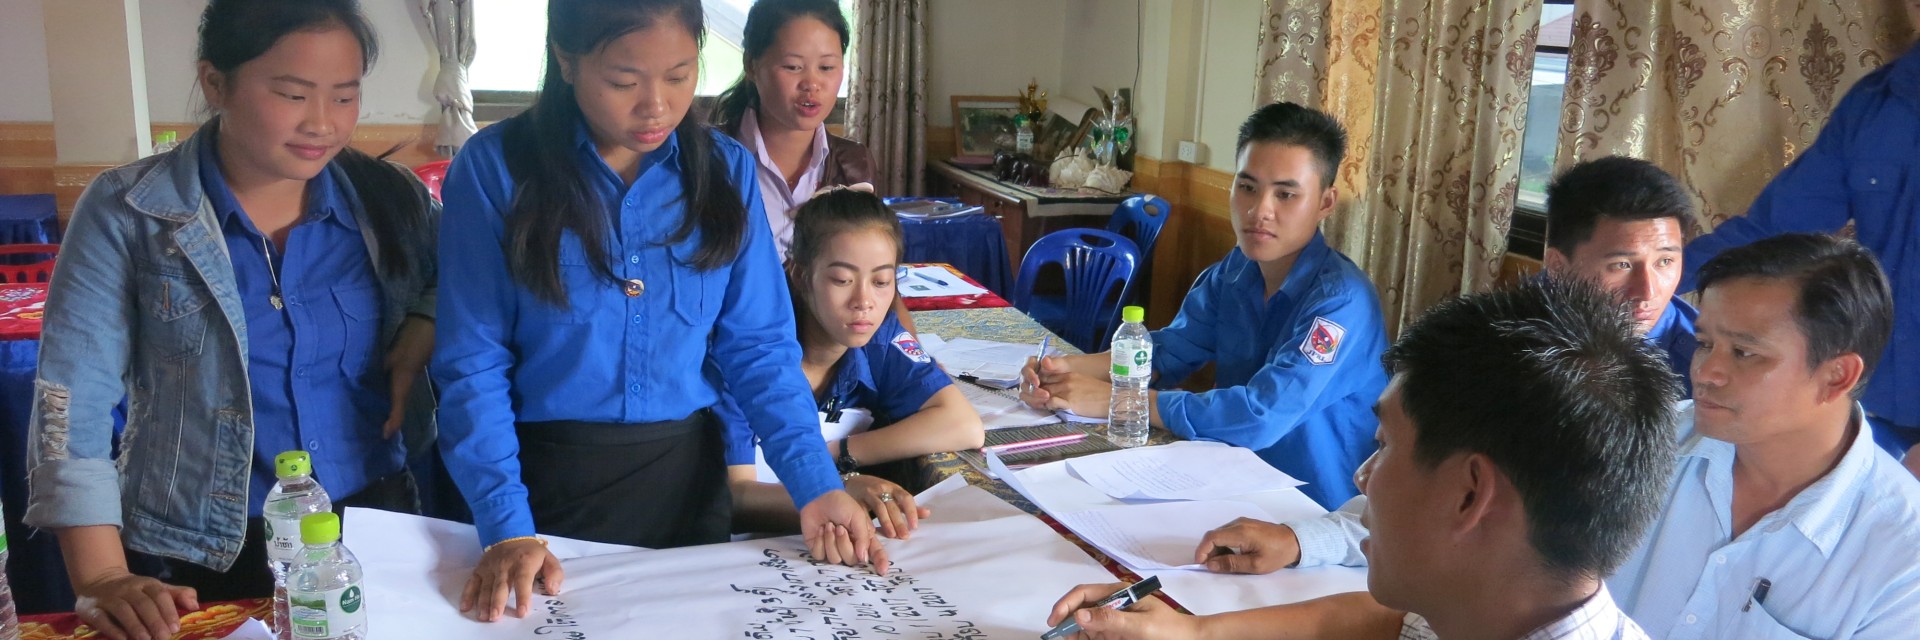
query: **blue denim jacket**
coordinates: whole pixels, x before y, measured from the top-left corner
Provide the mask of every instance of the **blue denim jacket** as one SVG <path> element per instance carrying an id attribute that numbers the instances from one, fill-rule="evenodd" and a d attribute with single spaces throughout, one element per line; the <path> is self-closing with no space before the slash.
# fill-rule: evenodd
<path id="1" fill-rule="evenodd" d="M 191 137 L 178 149 L 104 172 L 89 185 L 75 208 L 50 285 L 28 442 L 29 502 L 23 520 L 38 529 L 116 524 L 127 548 L 225 570 L 230 567 L 244 542 L 254 430 L 247 362 L 247 328 L 225 240 L 201 185 L 198 146 L 209 142 L 205 133 Z M 327 168 L 344 191 L 365 238 L 382 290 L 382 343 L 390 342 L 408 313 L 434 317 L 437 207 L 417 180 L 412 193 L 365 196 L 417 198 L 429 207 L 429 224 L 411 242 L 421 260 L 402 278 L 385 270 L 359 195 L 337 163 Z M 433 437 L 433 399 L 424 375 L 413 387 L 405 432 L 410 444 Z M 118 459 L 112 457 L 113 407 L 125 396 L 129 412 Z"/>

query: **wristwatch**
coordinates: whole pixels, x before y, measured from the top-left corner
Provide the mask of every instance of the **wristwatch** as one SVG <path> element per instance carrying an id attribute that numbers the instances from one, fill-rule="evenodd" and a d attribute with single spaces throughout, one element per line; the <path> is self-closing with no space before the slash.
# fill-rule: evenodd
<path id="1" fill-rule="evenodd" d="M 840 441 L 841 451 L 836 461 L 837 470 L 842 474 L 848 474 L 856 471 L 860 465 L 858 461 L 851 455 L 847 440 L 844 439 Z"/>

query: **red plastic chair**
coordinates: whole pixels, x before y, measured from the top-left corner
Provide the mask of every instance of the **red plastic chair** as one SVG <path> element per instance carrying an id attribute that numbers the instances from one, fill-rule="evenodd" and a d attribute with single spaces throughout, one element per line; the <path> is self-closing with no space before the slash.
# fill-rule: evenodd
<path id="1" fill-rule="evenodd" d="M 8 284 L 49 282 L 52 273 L 60 245 L 48 244 L 13 244 L 0 246 L 0 283 Z M 43 255 L 47 256 L 45 260 L 21 264 L 21 256 L 32 256 Z"/>
<path id="2" fill-rule="evenodd" d="M 424 182 L 430 194 L 436 201 L 440 200 L 442 183 L 451 164 L 451 160 L 442 160 L 426 163 L 415 167 L 411 170 Z"/>

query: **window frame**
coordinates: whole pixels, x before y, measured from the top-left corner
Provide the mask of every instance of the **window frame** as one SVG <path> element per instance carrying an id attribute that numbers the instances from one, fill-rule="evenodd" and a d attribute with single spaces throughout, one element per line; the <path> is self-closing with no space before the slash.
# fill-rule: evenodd
<path id="1" fill-rule="evenodd" d="M 1547 232 L 1547 213 L 1544 206 L 1521 201 L 1516 190 L 1516 197 L 1513 208 L 1508 236 L 1508 253 L 1515 253 L 1537 259 L 1543 259 Z M 1570 55 L 1570 47 L 1536 44 L 1534 51 L 1536 58 L 1540 54 Z M 1573 5 L 1575 0 L 1542 0 L 1542 5 Z M 1529 111 L 1539 106 L 1530 104 Z M 1555 133 L 1556 147 L 1558 143 L 1558 132 Z M 1522 134 L 1523 141 L 1526 134 L 1524 128 Z"/>

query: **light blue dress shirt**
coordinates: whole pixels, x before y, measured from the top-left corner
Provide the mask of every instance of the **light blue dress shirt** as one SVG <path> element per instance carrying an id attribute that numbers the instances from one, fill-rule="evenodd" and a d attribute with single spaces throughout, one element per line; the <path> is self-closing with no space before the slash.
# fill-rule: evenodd
<path id="1" fill-rule="evenodd" d="M 1920 483 L 1875 444 L 1864 423 L 1837 465 L 1781 508 L 1766 515 L 1738 537 L 1732 535 L 1734 445 L 1695 433 L 1691 400 L 1681 406 L 1680 434 L 1683 453 L 1669 490 L 1666 510 L 1637 550 L 1608 582 L 1621 607 L 1654 638 L 1736 638 L 1747 640 L 1806 638 L 1871 640 L 1920 637 Z M 1755 588 L 1764 578 L 1770 585 L 1763 600 L 1754 602 Z"/>

